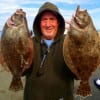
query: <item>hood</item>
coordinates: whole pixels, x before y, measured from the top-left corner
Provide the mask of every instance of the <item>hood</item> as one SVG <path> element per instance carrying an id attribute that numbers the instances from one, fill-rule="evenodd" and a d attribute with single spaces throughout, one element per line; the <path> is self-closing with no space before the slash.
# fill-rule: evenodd
<path id="1" fill-rule="evenodd" d="M 41 41 L 41 37 L 40 24 L 39 26 L 41 16 L 43 12 L 48 11 L 53 12 L 57 17 L 60 22 L 59 29 L 58 27 L 58 32 L 56 37 L 55 40 L 58 40 L 62 35 L 63 33 L 64 35 L 65 27 L 65 22 L 63 17 L 60 13 L 58 8 L 57 7 L 57 6 L 52 3 L 48 2 L 47 2 L 43 4 L 40 8 L 34 20 L 33 25 L 33 31 L 36 38 L 37 39 Z"/>

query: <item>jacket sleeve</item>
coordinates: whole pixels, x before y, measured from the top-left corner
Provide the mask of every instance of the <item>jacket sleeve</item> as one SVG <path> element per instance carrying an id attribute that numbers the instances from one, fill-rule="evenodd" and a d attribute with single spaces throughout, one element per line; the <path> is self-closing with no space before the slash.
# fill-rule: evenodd
<path id="1" fill-rule="evenodd" d="M 30 75 L 32 71 L 32 67 L 31 67 L 27 69 L 22 73 L 21 77 L 22 76 L 25 76 Z"/>

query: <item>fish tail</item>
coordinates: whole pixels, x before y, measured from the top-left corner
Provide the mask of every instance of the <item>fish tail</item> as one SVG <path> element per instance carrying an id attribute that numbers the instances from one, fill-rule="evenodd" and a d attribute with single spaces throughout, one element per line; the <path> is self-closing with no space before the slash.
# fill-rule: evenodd
<path id="1" fill-rule="evenodd" d="M 23 85 L 20 77 L 17 77 L 13 76 L 9 89 L 10 90 L 14 91 L 18 91 L 23 89 Z"/>
<path id="2" fill-rule="evenodd" d="M 82 81 L 81 80 L 80 85 L 77 90 L 77 93 L 76 94 L 83 97 L 87 97 L 92 95 L 90 86 L 89 85 L 88 81 Z"/>

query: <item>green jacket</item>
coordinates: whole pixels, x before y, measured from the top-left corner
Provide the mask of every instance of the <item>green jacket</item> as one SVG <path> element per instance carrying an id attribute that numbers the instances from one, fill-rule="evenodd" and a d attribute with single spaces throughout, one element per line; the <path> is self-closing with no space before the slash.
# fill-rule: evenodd
<path id="1" fill-rule="evenodd" d="M 59 12 L 57 7 L 53 4 L 49 2 L 46 2 L 45 4 L 41 6 L 37 15 L 33 23 L 33 27 L 34 35 L 33 39 L 34 45 L 34 57 L 33 62 L 30 69 L 27 70 L 26 77 L 26 81 L 24 95 L 24 100 L 60 100 L 60 98 L 63 98 L 63 100 L 74 100 L 73 97 L 74 76 L 71 72 L 66 65 L 64 61 L 62 49 L 63 47 L 64 33 L 65 27 L 65 23 L 63 18 Z M 52 44 L 48 50 L 46 43 L 42 40 L 41 39 L 41 32 L 39 26 L 40 17 L 42 13 L 43 12 L 47 10 L 51 11 L 55 13 L 56 13 L 59 18 L 60 22 L 60 27 L 58 31 L 57 35 L 53 43 Z M 43 62 L 42 66 L 41 68 L 41 62 Z M 43 61 L 43 57 L 45 57 L 44 61 Z"/>

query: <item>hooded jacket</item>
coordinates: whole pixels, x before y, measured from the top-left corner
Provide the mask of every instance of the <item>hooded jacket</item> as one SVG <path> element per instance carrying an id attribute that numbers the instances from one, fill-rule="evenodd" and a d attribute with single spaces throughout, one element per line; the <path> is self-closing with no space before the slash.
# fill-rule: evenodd
<path id="1" fill-rule="evenodd" d="M 45 2 L 40 8 L 39 11 L 36 16 L 33 23 L 33 27 L 34 35 L 33 39 L 34 45 L 34 57 L 33 62 L 31 67 L 32 68 L 26 71 L 28 72 L 26 75 L 26 81 L 24 93 L 24 100 L 60 100 L 73 100 L 73 96 L 74 76 L 71 72 L 66 65 L 64 61 L 62 49 L 63 47 L 64 33 L 65 27 L 65 23 L 64 19 L 60 13 L 57 7 L 53 4 L 49 2 Z M 39 22 L 42 15 L 44 11 L 49 11 L 55 14 L 57 17 L 60 23 L 58 30 L 57 35 L 54 41 L 48 50 L 46 43 L 42 40 L 41 39 L 41 34 L 42 36 L 40 29 Z M 64 99 L 61 99 L 62 98 Z"/>

